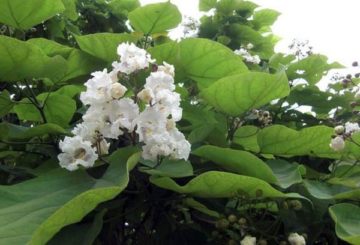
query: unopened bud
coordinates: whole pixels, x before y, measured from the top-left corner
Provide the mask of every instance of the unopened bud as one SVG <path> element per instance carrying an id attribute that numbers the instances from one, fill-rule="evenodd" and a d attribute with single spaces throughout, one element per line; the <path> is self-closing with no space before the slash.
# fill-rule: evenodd
<path id="1" fill-rule="evenodd" d="M 239 219 L 238 222 L 239 225 L 243 225 L 242 226 L 247 224 L 247 220 L 246 219 L 242 217 L 242 218 Z"/>
<path id="2" fill-rule="evenodd" d="M 114 99 L 118 99 L 124 96 L 124 95 L 127 90 L 127 88 L 121 84 L 119 83 L 113 83 L 111 87 L 111 95 Z"/>
<path id="3" fill-rule="evenodd" d="M 334 128 L 334 132 L 338 135 L 339 135 L 343 134 L 345 130 L 344 126 L 340 125 L 339 125 Z"/>
<path id="4" fill-rule="evenodd" d="M 172 119 L 168 119 L 166 125 L 166 129 L 169 131 L 175 128 L 176 126 L 176 124 L 174 120 Z"/>
<path id="5" fill-rule="evenodd" d="M 268 244 L 266 240 L 262 239 L 261 238 L 258 242 L 258 245 L 267 245 Z"/>
<path id="6" fill-rule="evenodd" d="M 146 88 L 142 90 L 137 94 L 137 96 L 138 98 L 145 103 L 150 103 L 150 102 L 153 98 L 153 94 L 151 90 Z"/>
<path id="7" fill-rule="evenodd" d="M 98 154 L 102 155 L 105 155 L 109 153 L 108 151 L 109 149 L 110 143 L 107 143 L 104 139 L 100 141 L 99 144 L 99 149 L 100 153 Z"/>

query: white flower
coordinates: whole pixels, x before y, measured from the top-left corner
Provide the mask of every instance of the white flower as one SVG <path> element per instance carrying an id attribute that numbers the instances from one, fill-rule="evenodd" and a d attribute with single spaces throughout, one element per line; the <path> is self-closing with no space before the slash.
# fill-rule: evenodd
<path id="1" fill-rule="evenodd" d="M 187 160 L 189 156 L 191 149 L 191 144 L 186 140 L 184 135 L 176 128 L 173 129 L 169 131 L 171 142 L 173 146 L 173 153 L 172 151 L 171 157 L 175 159 L 182 159 Z"/>
<path id="2" fill-rule="evenodd" d="M 256 237 L 248 236 L 249 235 L 245 236 L 241 241 L 240 244 L 243 245 L 256 245 Z"/>
<path id="3" fill-rule="evenodd" d="M 153 92 L 155 95 L 158 91 L 166 89 L 171 91 L 175 90 L 174 80 L 172 76 L 162 71 L 158 71 L 156 72 L 152 72 L 148 78 L 147 77 L 146 82 L 144 86 L 145 89 L 149 89 L 153 91 Z"/>
<path id="4" fill-rule="evenodd" d="M 345 147 L 345 143 L 344 139 L 340 136 L 337 136 L 331 140 L 330 147 L 335 151 L 340 151 L 344 149 Z"/>
<path id="5" fill-rule="evenodd" d="M 146 88 L 142 90 L 137 94 L 137 97 L 142 101 L 147 104 L 149 104 L 154 97 L 154 95 L 151 89 L 147 88 Z"/>
<path id="6" fill-rule="evenodd" d="M 240 49 L 234 51 L 235 54 L 241 56 L 242 56 L 242 57 L 246 62 L 255 64 L 259 64 L 261 61 L 260 57 L 258 55 L 254 55 L 254 56 L 250 54 L 247 50 L 241 47 Z"/>
<path id="7" fill-rule="evenodd" d="M 110 73 L 109 72 L 108 74 L 106 69 L 102 70 L 104 71 L 99 71 L 92 73 L 93 78 L 89 79 L 85 84 L 85 85 L 87 87 L 87 91 L 81 93 L 80 96 L 80 100 L 81 100 L 83 104 L 88 105 L 101 104 L 106 102 L 112 99 L 111 94 L 111 87 L 113 83 L 113 81 Z"/>
<path id="8" fill-rule="evenodd" d="M 135 71 L 143 69 L 148 68 L 150 62 L 151 63 L 155 61 L 151 59 L 150 53 L 149 55 L 144 49 L 141 49 L 137 47 L 132 43 L 131 44 L 127 43 L 123 43 L 118 46 L 117 51 L 117 52 L 120 57 L 120 62 L 113 62 L 113 67 L 115 71 L 118 71 L 126 74 L 130 74 L 134 72 Z"/>
<path id="9" fill-rule="evenodd" d="M 173 78 L 175 75 L 175 70 L 174 66 L 169 64 L 165 62 L 163 62 L 163 65 L 158 66 L 158 71 L 162 71 L 172 76 Z"/>
<path id="10" fill-rule="evenodd" d="M 117 99 L 122 98 L 120 97 L 124 97 L 123 96 L 127 90 L 127 88 L 121 84 L 119 83 L 113 83 L 111 86 L 111 91 L 110 91 L 112 98 Z"/>
<path id="11" fill-rule="evenodd" d="M 134 131 L 134 120 L 138 117 L 139 113 L 139 108 L 138 106 L 132 99 L 128 98 L 122 98 L 121 100 L 115 101 L 110 102 L 108 109 L 109 109 L 108 114 L 110 122 L 119 123 L 120 127 L 126 129 L 130 131 Z"/>
<path id="12" fill-rule="evenodd" d="M 78 169 L 80 165 L 86 168 L 92 167 L 99 156 L 96 154 L 95 150 L 92 146 L 91 142 L 85 141 L 79 136 L 75 136 L 73 137 L 67 137 L 62 141 L 60 141 L 59 146 L 63 153 L 59 154 L 58 157 L 60 166 L 67 169 L 71 171 Z"/>
<path id="13" fill-rule="evenodd" d="M 358 123 L 346 122 L 345 125 L 345 132 L 350 134 L 353 133 L 360 131 L 360 128 Z"/>
<path id="14" fill-rule="evenodd" d="M 103 125 L 99 122 L 101 121 L 85 121 L 81 123 L 76 125 L 76 126 L 72 131 L 73 134 L 77 136 L 80 136 L 83 140 L 88 141 L 89 141 L 94 144 L 96 142 L 98 134 L 96 133 L 99 132 Z"/>
<path id="15" fill-rule="evenodd" d="M 151 102 L 154 104 L 154 108 L 155 108 L 161 112 L 167 117 L 167 116 L 171 115 L 172 117 L 175 121 L 179 121 L 181 119 L 182 115 L 182 110 L 180 106 L 180 96 L 178 93 L 169 91 L 169 90 L 164 89 L 159 91 L 158 92 L 155 96 L 154 100 Z"/>
<path id="16" fill-rule="evenodd" d="M 306 243 L 305 238 L 297 233 L 292 233 L 288 236 L 288 240 L 291 245 L 306 245 Z"/>
<path id="17" fill-rule="evenodd" d="M 165 116 L 159 111 L 152 107 L 147 107 L 144 111 L 140 113 L 139 117 L 135 119 L 135 124 L 136 122 L 137 127 L 136 131 L 139 136 L 139 139 L 141 142 L 145 141 L 149 141 L 154 135 L 161 134 L 166 128 L 167 120 Z"/>

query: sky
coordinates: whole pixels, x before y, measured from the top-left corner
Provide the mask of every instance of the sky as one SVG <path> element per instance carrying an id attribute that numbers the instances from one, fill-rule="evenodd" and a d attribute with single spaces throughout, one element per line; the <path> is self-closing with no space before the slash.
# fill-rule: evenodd
<path id="1" fill-rule="evenodd" d="M 294 38 L 302 40 L 308 40 L 313 47 L 315 52 L 327 55 L 331 61 L 338 61 L 346 66 L 350 66 L 353 61 L 360 61 L 360 12 L 360 0 L 261 0 L 252 0 L 262 7 L 274 9 L 282 13 L 273 27 L 273 32 L 282 38 L 276 48 L 277 51 L 287 51 L 288 46 Z M 202 14 L 198 10 L 198 0 L 171 0 L 172 3 L 176 4 L 182 13 L 188 16 L 199 18 Z M 162 2 L 157 0 L 141 0 L 142 5 L 155 2 Z"/>

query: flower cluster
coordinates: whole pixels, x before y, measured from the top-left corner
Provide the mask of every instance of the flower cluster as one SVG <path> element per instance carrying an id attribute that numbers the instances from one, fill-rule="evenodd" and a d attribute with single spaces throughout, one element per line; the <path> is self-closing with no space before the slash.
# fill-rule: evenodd
<path id="1" fill-rule="evenodd" d="M 77 125 L 72 131 L 74 137 L 67 137 L 58 144 L 63 152 L 57 156 L 62 167 L 72 171 L 78 169 L 80 165 L 87 168 L 93 166 L 98 157 L 108 153 L 111 139 L 117 139 L 125 133 L 132 134 L 136 132 L 139 140 L 143 145 L 142 158 L 149 160 L 156 160 L 164 156 L 176 159 L 187 159 L 190 152 L 191 146 L 184 136 L 176 127 L 176 122 L 182 118 L 182 110 L 180 106 L 180 95 L 175 92 L 174 75 L 174 67 L 166 63 L 157 67 L 157 71 L 151 72 L 145 83 L 144 89 L 137 94 L 137 98 L 126 97 L 127 88 L 118 81 L 137 71 L 146 69 L 154 61 L 146 51 L 137 47 L 133 44 L 123 43 L 118 46 L 117 52 L 120 57 L 120 61 L 112 62 L 113 70 L 109 72 L 106 69 L 92 73 L 92 78 L 85 83 L 86 91 L 81 93 L 80 99 L 83 104 L 89 106 L 82 118 L 83 122 Z M 138 104 L 139 98 L 145 105 L 145 109 L 141 112 Z"/>
<path id="2" fill-rule="evenodd" d="M 251 55 L 249 51 L 248 50 L 252 49 L 254 47 L 253 44 L 249 43 L 246 47 L 239 47 L 241 48 L 236 50 L 233 52 L 237 55 L 241 56 L 246 62 L 255 64 L 259 64 L 261 61 L 260 57 L 257 55 Z"/>
<path id="3" fill-rule="evenodd" d="M 346 121 L 345 126 L 341 125 L 335 127 L 334 130 L 335 134 L 330 143 L 330 147 L 334 150 L 336 151 L 340 151 L 344 149 L 345 147 L 345 141 L 346 139 L 351 137 L 352 134 L 357 132 L 360 131 L 360 128 L 358 123 L 347 122 Z"/>

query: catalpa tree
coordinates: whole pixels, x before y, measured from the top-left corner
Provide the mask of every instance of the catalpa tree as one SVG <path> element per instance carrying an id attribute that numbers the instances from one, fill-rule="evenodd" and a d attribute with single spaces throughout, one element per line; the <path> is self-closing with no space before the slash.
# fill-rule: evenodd
<path id="1" fill-rule="evenodd" d="M 204 14 L 200 21 L 189 19 L 182 21 L 182 14 L 170 1 L 141 6 L 137 0 L 0 0 L 0 77 L 0 244 L 230 244 L 252 245 L 277 244 L 360 244 L 360 140 L 359 115 L 360 103 L 359 74 L 338 75 L 331 80 L 326 75 L 332 69 L 344 67 L 338 63 L 329 63 L 326 56 L 317 53 L 305 42 L 294 41 L 288 53 L 275 53 L 274 48 L 279 38 L 272 33 L 271 26 L 280 14 L 274 10 L 261 8 L 250 1 L 236 0 L 200 0 L 199 8 Z M 169 38 L 168 31 L 180 25 L 185 32 L 179 40 Z M 318 89 L 318 82 L 328 78 L 327 88 Z"/>

